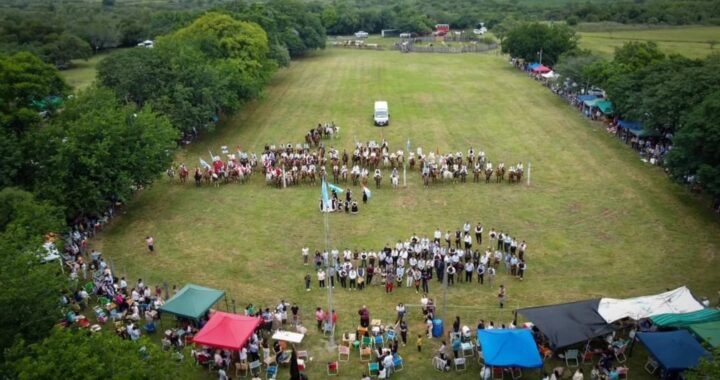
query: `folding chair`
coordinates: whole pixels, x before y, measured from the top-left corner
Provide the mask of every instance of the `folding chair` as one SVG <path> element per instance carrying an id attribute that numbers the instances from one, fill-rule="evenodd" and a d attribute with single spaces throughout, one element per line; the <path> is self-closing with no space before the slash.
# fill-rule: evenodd
<path id="1" fill-rule="evenodd" d="M 335 326 L 331 323 L 325 322 L 323 325 L 323 335 L 325 336 L 329 336 L 334 335 Z"/>
<path id="2" fill-rule="evenodd" d="M 474 348 L 472 344 L 468 342 L 466 342 L 461 344 L 461 356 L 464 358 L 470 357 L 474 356 L 475 353 Z"/>
<path id="3" fill-rule="evenodd" d="M 348 346 L 340 345 L 338 347 L 338 360 L 341 361 L 349 361 L 350 359 L 350 349 Z M 342 359 L 343 355 L 346 359 Z"/>
<path id="4" fill-rule="evenodd" d="M 394 354 L 393 356 L 393 360 L 394 372 L 398 372 L 403 370 L 404 368 L 404 362 L 402 358 L 398 354 Z"/>
<path id="5" fill-rule="evenodd" d="M 376 362 L 370 362 L 372 363 L 368 363 L 368 372 L 369 376 L 373 377 L 374 376 L 378 376 L 380 371 L 379 364 Z"/>
<path id="6" fill-rule="evenodd" d="M 248 360 L 242 360 L 235 363 L 235 376 L 239 378 L 242 371 L 242 373 L 244 373 L 243 377 L 247 377 L 249 372 L 249 365 L 247 361 Z"/>
<path id="7" fill-rule="evenodd" d="M 458 371 L 463 371 L 467 370 L 466 362 L 465 358 L 461 357 L 457 358 L 455 358 L 454 361 L 455 370 Z"/>
<path id="8" fill-rule="evenodd" d="M 272 379 L 276 379 L 277 373 L 277 366 L 275 365 L 271 366 L 268 366 L 266 369 L 266 379 L 268 380 Z"/>
<path id="9" fill-rule="evenodd" d="M 459 332 L 451 332 L 450 335 L 450 341 L 452 341 L 456 339 L 461 340 L 461 333 Z"/>
<path id="10" fill-rule="evenodd" d="M 445 361 L 439 357 L 435 356 L 434 358 L 433 356 L 432 362 L 433 368 L 437 370 L 437 371 L 444 372 L 445 368 Z"/>
<path id="11" fill-rule="evenodd" d="M 382 336 L 383 335 L 378 335 L 374 337 L 374 341 L 373 343 L 375 346 L 375 348 L 379 350 L 384 346 L 384 342 L 385 342 Z"/>
<path id="12" fill-rule="evenodd" d="M 249 369 L 251 374 L 255 377 L 257 377 L 257 373 L 258 373 L 261 367 L 261 363 L 259 360 L 255 360 L 255 361 L 249 363 Z"/>
<path id="13" fill-rule="evenodd" d="M 337 376 L 339 373 L 339 363 L 337 362 L 330 362 L 327 364 L 326 371 L 327 369 L 327 374 L 333 376 Z"/>
<path id="14" fill-rule="evenodd" d="M 396 338 L 396 334 L 395 330 L 394 330 L 390 329 L 392 330 L 388 330 L 385 335 L 385 339 L 389 342 L 394 341 Z"/>
<path id="15" fill-rule="evenodd" d="M 659 367 L 659 366 L 658 362 L 651 357 L 648 357 L 648 361 L 646 363 L 644 367 L 647 372 L 651 374 L 653 374 Z"/>
<path id="16" fill-rule="evenodd" d="M 361 342 L 362 346 L 364 346 L 369 347 L 373 345 L 373 342 L 372 338 L 366 335 L 364 335 Z"/>
<path id="17" fill-rule="evenodd" d="M 302 351 L 297 351 L 297 358 L 300 359 L 309 359 L 309 356 L 308 351 L 304 350 L 300 350 Z"/>
<path id="18" fill-rule="evenodd" d="M 579 350 L 575 349 L 569 349 L 571 350 L 566 350 L 564 355 L 565 357 L 565 361 L 567 366 L 570 367 L 570 361 L 574 361 L 575 363 L 575 367 L 579 366 Z"/>
<path id="19" fill-rule="evenodd" d="M 586 364 L 588 362 L 592 363 L 594 358 L 594 352 L 590 351 L 585 351 L 582 356 L 582 364 Z"/>
<path id="20" fill-rule="evenodd" d="M 628 342 L 624 342 L 623 345 L 618 348 L 614 350 L 614 355 L 616 359 L 619 363 L 624 363 L 627 359 L 625 352 L 628 346 L 629 346 Z"/>
<path id="21" fill-rule="evenodd" d="M 512 379 L 516 380 L 522 378 L 523 374 L 522 373 L 522 369 L 518 367 L 511 367 L 510 370 L 510 374 L 511 372 Z"/>
<path id="22" fill-rule="evenodd" d="M 492 379 L 495 380 L 503 380 L 504 376 L 504 372 L 503 368 L 499 367 L 492 367 Z"/>
<path id="23" fill-rule="evenodd" d="M 372 358 L 372 350 L 370 346 L 366 346 L 362 345 L 359 351 L 360 361 L 370 361 Z"/>

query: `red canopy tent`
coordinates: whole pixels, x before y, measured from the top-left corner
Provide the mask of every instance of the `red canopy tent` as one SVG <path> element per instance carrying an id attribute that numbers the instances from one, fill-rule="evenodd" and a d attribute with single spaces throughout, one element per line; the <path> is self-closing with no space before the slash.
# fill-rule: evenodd
<path id="1" fill-rule="evenodd" d="M 542 65 L 540 65 L 532 70 L 533 72 L 538 73 L 547 73 L 552 71 L 551 69 L 546 66 Z"/>
<path id="2" fill-rule="evenodd" d="M 240 350 L 245 344 L 254 331 L 261 324 L 261 319 L 259 318 L 216 311 L 211 317 L 207 324 L 198 333 L 192 341 L 197 344 L 218 348 L 234 350 Z"/>

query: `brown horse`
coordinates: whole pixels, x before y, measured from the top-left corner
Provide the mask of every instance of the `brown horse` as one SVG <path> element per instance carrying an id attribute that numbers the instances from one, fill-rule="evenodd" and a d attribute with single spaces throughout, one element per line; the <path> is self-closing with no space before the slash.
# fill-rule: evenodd
<path id="1" fill-rule="evenodd" d="M 188 175 L 189 177 L 189 172 L 186 166 L 185 165 L 181 165 L 179 169 L 179 172 L 180 182 L 184 184 L 186 182 Z"/>
<path id="2" fill-rule="evenodd" d="M 496 183 L 499 183 L 504 181 L 505 172 L 505 168 L 503 167 L 498 166 L 496 169 Z"/>
<path id="3" fill-rule="evenodd" d="M 490 183 L 491 178 L 493 173 L 493 170 L 489 168 L 485 170 L 485 181 L 486 183 Z"/>
<path id="4" fill-rule="evenodd" d="M 336 162 L 332 167 L 332 171 L 334 183 L 338 183 L 338 180 L 340 171 L 338 166 Z"/>

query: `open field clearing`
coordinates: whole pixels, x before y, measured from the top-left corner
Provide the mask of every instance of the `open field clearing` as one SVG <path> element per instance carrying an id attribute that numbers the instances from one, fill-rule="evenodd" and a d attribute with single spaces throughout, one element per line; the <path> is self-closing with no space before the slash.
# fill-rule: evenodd
<path id="1" fill-rule="evenodd" d="M 455 315 L 472 328 L 482 319 L 509 324 L 514 308 L 599 297 L 623 297 L 655 294 L 687 283 L 696 296 L 714 296 L 720 285 L 716 272 L 720 247 L 720 226 L 708 207 L 666 177 L 661 169 L 643 164 L 635 153 L 494 54 L 441 55 L 329 49 L 298 61 L 276 75 L 265 96 L 180 153 L 177 160 L 194 169 L 200 158 L 209 159 L 208 149 L 218 155 L 223 144 L 261 153 L 265 144 L 302 143 L 304 134 L 319 122 L 333 121 L 341 127 L 339 139 L 323 141 L 326 145 L 351 151 L 355 141 L 388 140 L 392 152 L 404 148 L 407 140 L 426 151 L 464 152 L 471 146 L 484 151 L 493 165 L 503 160 L 507 166 L 522 161 L 531 171 L 531 184 L 477 183 L 433 184 L 426 190 L 417 171 L 408 172 L 406 189 L 391 189 L 387 169 L 380 190 L 371 185 L 372 197 L 357 215 L 329 215 L 331 247 L 378 250 L 414 234 L 431 237 L 435 228 L 454 231 L 467 221 L 484 223 L 486 234 L 492 227 L 528 242 L 528 271 L 522 282 L 500 272 L 495 281 L 508 287 L 508 303 L 502 311 L 496 304 L 497 289 L 462 282 L 448 290 L 446 331 Z M 140 194 L 93 244 L 129 282 L 141 277 L 148 285 L 193 283 L 225 290 L 229 299 L 235 299 L 239 311 L 249 303 L 268 308 L 282 300 L 297 302 L 310 333 L 303 345 L 314 358 L 306 371 L 311 379 L 325 378 L 325 363 L 338 356 L 325 350 L 323 338 L 315 332 L 313 313 L 316 306 L 327 307 L 327 294 L 319 290 L 313 273 L 313 291 L 304 291 L 302 277 L 313 268 L 302 264 L 301 247 L 308 246 L 312 252 L 324 249 L 323 216 L 317 211 L 321 187 L 306 185 L 280 190 L 267 186 L 261 173 L 255 173 L 248 183 L 197 188 L 189 182 L 183 185 L 162 180 Z M 367 303 L 373 319 L 394 320 L 396 304 L 418 305 L 421 296 L 404 287 L 387 296 L 381 286 L 353 292 L 337 286 L 334 293 L 339 318 L 337 336 L 358 326 L 357 309 Z M 418 333 L 424 332 L 420 308 L 409 306 L 409 346 L 400 349 L 407 369 L 393 378 L 477 378 L 478 364 L 473 362 L 466 373 L 442 375 L 431 369 L 431 358 L 440 341 L 427 341 L 420 355 L 413 346 Z M 391 126 L 382 129 L 371 126 L 373 101 L 389 101 Z M 340 364 L 341 378 L 357 379 L 367 367 L 353 351 L 351 362 Z M 647 378 L 641 367 L 646 355 L 640 346 L 631 360 L 633 379 Z M 146 234 L 156 237 L 156 253 L 149 257 L 143 244 Z M 441 306 L 442 288 L 433 277 L 429 294 Z M 583 34 L 582 42 L 590 47 L 610 39 Z M 656 40 L 672 40 L 670 35 L 648 32 Z M 524 379 L 537 379 L 537 372 L 526 371 Z M 613 33 L 613 37 L 629 38 L 636 34 Z M 350 186 L 357 199 L 362 189 Z"/>

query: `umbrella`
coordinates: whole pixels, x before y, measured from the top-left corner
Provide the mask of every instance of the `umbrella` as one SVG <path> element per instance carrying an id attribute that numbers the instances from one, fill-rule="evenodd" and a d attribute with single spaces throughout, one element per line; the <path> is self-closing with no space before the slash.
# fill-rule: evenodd
<path id="1" fill-rule="evenodd" d="M 290 363 L 290 380 L 301 380 L 301 377 L 297 360 L 296 350 L 292 350 L 291 358 Z"/>

